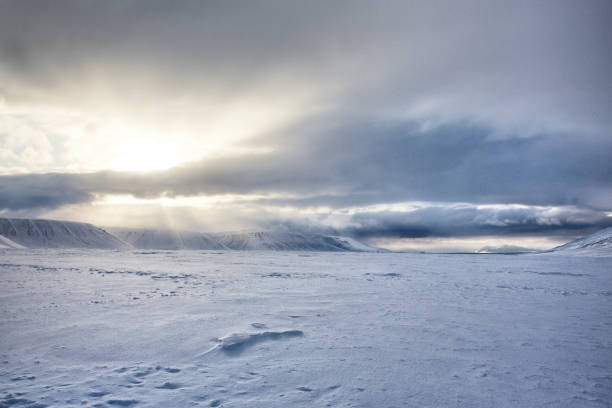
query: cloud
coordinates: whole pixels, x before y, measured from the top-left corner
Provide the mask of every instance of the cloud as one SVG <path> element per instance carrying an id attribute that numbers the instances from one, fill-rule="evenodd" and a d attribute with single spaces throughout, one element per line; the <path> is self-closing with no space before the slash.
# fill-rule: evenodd
<path id="1" fill-rule="evenodd" d="M 355 229 L 346 231 L 359 236 L 429 236 L 525 233 L 608 225 L 604 214 L 612 206 L 612 79 L 610 3 L 606 1 L 495 2 L 491 1 L 373 2 L 369 1 L 305 2 L 254 1 L 249 3 L 145 0 L 92 2 L 61 0 L 49 4 L 17 1 L 0 1 L 0 157 L 6 160 L 0 167 L 0 211 L 35 211 L 91 202 L 108 194 L 125 194 L 140 198 L 239 195 L 252 198 L 248 205 L 257 210 L 290 208 L 297 221 L 311 209 L 324 208 L 335 214 L 350 208 L 402 202 L 429 202 L 428 208 L 413 212 L 360 212 L 352 217 Z M 149 139 L 159 146 L 180 145 L 182 163 L 168 170 L 140 173 L 109 169 L 122 143 Z M 546 225 L 548 212 L 538 207 L 565 209 Z M 25 131 L 32 142 L 16 143 Z M 483 211 L 482 204 L 506 206 Z M 458 202 L 469 203 L 470 208 L 452 207 Z M 507 206 L 522 204 L 527 210 Z"/>
<path id="2" fill-rule="evenodd" d="M 62 205 L 89 202 L 93 200 L 93 194 L 80 185 L 80 177 L 66 174 L 46 174 L 44 175 L 28 175 L 0 176 L 0 210 L 35 210 L 56 208 Z"/>
<path id="3" fill-rule="evenodd" d="M 144 173 L 109 171 L 90 173 L 13 175 L 0 177 L 1 200 L 0 207 L 13 208 L 17 205 L 36 207 L 58 205 L 91 199 L 96 194 L 128 194 L 141 198 L 235 194 L 275 194 L 275 198 L 258 198 L 255 204 L 300 207 L 326 206 L 334 208 L 391 202 L 416 201 L 467 202 L 486 204 L 520 204 L 554 206 L 572 205 L 608 209 L 612 193 L 612 140 L 584 142 L 565 135 L 540 135 L 536 137 L 500 139 L 490 138 L 491 130 L 464 124 L 438 127 L 425 132 L 414 123 L 365 122 L 350 118 L 341 123 L 329 124 L 326 118 L 317 118 L 314 125 L 302 124 L 263 138 L 257 142 L 275 147 L 266 153 L 227 156 L 188 164 L 163 171 Z"/>
<path id="4" fill-rule="evenodd" d="M 467 204 L 447 205 L 437 205 L 433 204 L 413 211 L 404 212 L 388 211 L 369 213 L 358 213 L 351 218 L 351 225 L 343 230 L 347 234 L 364 238 L 382 237 L 395 238 L 458 237 L 504 235 L 539 234 L 574 235 L 583 231 L 604 228 L 612 225 L 612 218 L 602 211 L 588 210 L 571 207 L 539 207 L 498 205 L 494 206 L 476 206 Z"/>
<path id="5" fill-rule="evenodd" d="M 566 242 L 571 239 L 612 225 L 612 219 L 609 212 L 580 208 L 572 206 L 551 207 L 516 205 L 476 205 L 465 203 L 444 203 L 416 202 L 414 203 L 398 203 L 393 210 L 380 208 L 380 206 L 347 208 L 340 211 L 322 211 L 306 213 L 296 209 L 279 212 L 263 209 L 249 219 L 252 228 L 260 228 L 266 230 L 300 231 L 350 236 L 367 241 L 382 241 L 399 243 L 405 240 L 422 242 L 449 239 L 463 240 L 473 238 L 486 238 L 497 237 L 520 242 L 520 237 L 549 238 L 554 237 L 557 242 Z"/>
<path id="6" fill-rule="evenodd" d="M 491 1 L 375 2 L 364 1 L 306 2 L 253 1 L 248 3 L 184 1 L 122 1 L 88 2 L 61 0 L 48 4 L 13 1 L 0 4 L 0 76 L 5 98 L 12 103 L 56 104 L 98 112 L 110 110 L 132 120 L 140 116 L 146 122 L 163 116 L 164 122 L 213 120 L 218 113 L 211 108 L 220 104 L 225 109 L 245 97 L 282 109 L 288 101 L 287 95 L 301 95 L 286 116 L 296 120 L 304 110 L 329 108 L 446 122 L 469 118 L 499 128 L 500 133 L 519 129 L 523 132 L 568 131 L 604 135 L 610 130 L 611 51 L 608 42 L 612 28 L 608 21 L 611 5 L 604 0 L 581 4 L 571 1 L 516 1 L 511 3 Z"/>

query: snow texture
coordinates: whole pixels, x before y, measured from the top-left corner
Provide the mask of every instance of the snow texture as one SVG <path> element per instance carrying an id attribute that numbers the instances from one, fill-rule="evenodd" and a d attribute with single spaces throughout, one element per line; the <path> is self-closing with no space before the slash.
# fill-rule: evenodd
<path id="1" fill-rule="evenodd" d="M 364 407 L 611 407 L 612 399 L 612 258 L 556 254 L 484 255 L 331 252 L 98 250 L 34 249 L 22 250 L 2 249 L 0 259 L 0 407 Z"/>

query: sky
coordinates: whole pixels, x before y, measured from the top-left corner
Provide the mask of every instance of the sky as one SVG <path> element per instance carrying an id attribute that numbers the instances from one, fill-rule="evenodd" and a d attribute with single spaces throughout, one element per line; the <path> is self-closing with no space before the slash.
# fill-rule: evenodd
<path id="1" fill-rule="evenodd" d="M 157 227 L 210 231 L 277 229 L 343 234 L 395 250 L 469 250 L 516 247 L 545 249 L 612 224 L 612 3 L 606 0 L 568 1 L 261 1 L 57 0 L 52 2 L 0 0 L 0 216 L 48 218 L 90 222 L 100 226 Z"/>

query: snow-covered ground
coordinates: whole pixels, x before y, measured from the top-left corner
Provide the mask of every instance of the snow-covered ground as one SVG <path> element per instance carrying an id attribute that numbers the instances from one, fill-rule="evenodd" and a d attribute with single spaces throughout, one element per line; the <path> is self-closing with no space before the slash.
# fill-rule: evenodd
<path id="1" fill-rule="evenodd" d="M 434 255 L 430 254 L 225 251 L 124 251 L 47 249 L 31 250 L 0 250 L 0 407 L 191 407 L 545 407 L 610 407 L 612 403 L 612 257 L 546 255 Z"/>

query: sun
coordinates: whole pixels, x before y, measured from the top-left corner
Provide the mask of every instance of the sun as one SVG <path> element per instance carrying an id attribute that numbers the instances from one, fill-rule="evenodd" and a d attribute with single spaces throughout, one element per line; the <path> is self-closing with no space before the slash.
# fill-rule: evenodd
<path id="1" fill-rule="evenodd" d="M 109 167 L 115 170 L 125 171 L 146 172 L 167 169 L 177 165 L 181 162 L 178 152 L 177 146 L 168 142 L 163 143 L 156 141 L 139 138 L 137 139 L 130 139 L 122 142 L 114 149 L 115 153 L 115 157 L 111 162 Z"/>

